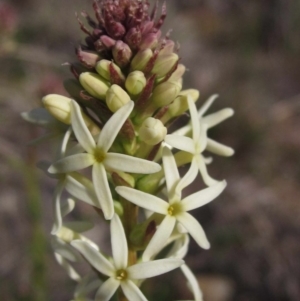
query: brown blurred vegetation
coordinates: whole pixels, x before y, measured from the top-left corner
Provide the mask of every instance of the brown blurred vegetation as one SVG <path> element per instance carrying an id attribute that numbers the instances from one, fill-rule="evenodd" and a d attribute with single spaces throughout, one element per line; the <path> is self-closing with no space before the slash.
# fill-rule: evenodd
<path id="1" fill-rule="evenodd" d="M 202 101 L 215 92 L 221 95 L 210 111 L 231 106 L 236 112 L 234 117 L 212 130 L 210 134 L 219 141 L 234 147 L 236 154 L 231 158 L 215 158 L 208 170 L 214 177 L 227 180 L 228 186 L 224 194 L 211 204 L 196 212 L 212 244 L 211 251 L 200 250 L 192 241 L 190 252 L 186 260 L 197 274 L 207 301 L 300 301 L 300 187 L 300 118 L 300 2 L 296 0 L 202 0 L 168 0 L 169 12 L 164 31 L 172 28 L 172 38 L 180 43 L 182 61 L 190 71 L 185 74 L 185 88 L 193 87 L 200 90 Z M 68 279 L 63 270 L 55 263 L 48 241 L 52 218 L 51 195 L 54 183 L 35 169 L 37 160 L 50 158 L 49 145 L 45 143 L 35 147 L 26 147 L 27 142 L 43 132 L 23 122 L 18 114 L 40 105 L 40 98 L 47 93 L 63 93 L 62 80 L 70 76 L 68 68 L 60 64 L 75 59 L 74 47 L 82 38 L 74 15 L 75 11 L 90 10 L 91 1 L 81 0 L 14 0 L 0 1 L 0 133 L 1 180 L 0 225 L 1 229 L 0 260 L 0 279 L 1 301 L 25 300 L 36 301 L 51 300 L 62 301 L 71 299 L 74 283 Z M 148 292 L 155 286 L 156 292 L 149 300 L 176 300 L 185 298 L 188 293 L 181 288 L 183 279 L 179 272 L 173 277 L 160 277 L 170 283 L 167 287 L 165 281 L 151 281 L 144 287 Z M 80 206 L 75 215 L 88 217 L 93 214 L 84 206 Z M 105 236 L 98 227 L 90 234 L 100 240 Z"/>

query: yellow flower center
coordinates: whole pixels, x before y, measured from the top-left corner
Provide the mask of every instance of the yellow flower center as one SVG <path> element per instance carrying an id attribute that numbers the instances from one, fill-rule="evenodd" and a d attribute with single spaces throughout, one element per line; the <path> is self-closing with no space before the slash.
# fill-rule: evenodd
<path id="1" fill-rule="evenodd" d="M 94 154 L 93 154 L 96 161 L 96 162 L 101 163 L 103 162 L 106 156 L 106 154 L 101 148 L 97 148 L 94 150 Z"/>
<path id="2" fill-rule="evenodd" d="M 175 203 L 169 206 L 168 210 L 167 211 L 170 216 L 175 216 L 182 211 L 181 206 L 182 205 L 178 202 Z"/>
<path id="3" fill-rule="evenodd" d="M 126 270 L 122 269 L 120 271 L 119 269 L 116 273 L 116 279 L 119 280 L 125 280 L 127 278 L 127 274 Z"/>

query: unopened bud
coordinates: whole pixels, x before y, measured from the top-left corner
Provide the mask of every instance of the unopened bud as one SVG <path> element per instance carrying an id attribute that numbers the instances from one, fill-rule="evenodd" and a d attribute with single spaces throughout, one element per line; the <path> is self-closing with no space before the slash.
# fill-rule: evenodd
<path id="1" fill-rule="evenodd" d="M 106 102 L 109 109 L 113 112 L 115 112 L 120 108 L 131 100 L 128 94 L 119 86 L 114 84 L 108 89 L 106 97 Z"/>
<path id="2" fill-rule="evenodd" d="M 127 33 L 125 39 L 126 42 L 131 48 L 136 49 L 140 43 L 142 38 L 141 29 L 138 27 L 132 27 Z"/>
<path id="3" fill-rule="evenodd" d="M 171 40 L 167 40 L 163 48 L 160 52 L 159 55 L 162 55 L 169 54 L 173 53 L 175 45 L 175 43 Z"/>
<path id="4" fill-rule="evenodd" d="M 179 58 L 177 54 L 173 53 L 169 54 L 167 54 L 159 55 L 155 62 L 154 66 L 151 72 L 153 74 L 157 74 L 158 77 L 161 77 L 165 75 L 171 70 L 178 60 Z"/>
<path id="5" fill-rule="evenodd" d="M 67 97 L 55 94 L 50 94 L 42 98 L 42 101 L 44 105 L 44 106 L 52 116 L 63 123 L 67 124 L 71 124 L 71 99 Z M 82 116 L 86 125 L 93 135 L 99 134 L 100 130 L 98 126 L 85 114 L 82 111 Z"/>
<path id="6" fill-rule="evenodd" d="M 154 90 L 152 96 L 152 101 L 155 107 L 157 108 L 162 107 L 168 105 L 176 98 L 180 91 L 182 87 L 179 83 L 175 82 L 170 82 L 168 81 L 158 85 Z"/>
<path id="7" fill-rule="evenodd" d="M 74 240 L 76 239 L 80 239 L 81 238 L 80 234 L 79 234 L 68 228 L 64 227 L 63 227 L 58 231 L 59 232 L 55 235 L 62 240 L 67 243 L 69 243 Z"/>
<path id="8" fill-rule="evenodd" d="M 103 100 L 105 100 L 106 94 L 107 91 L 109 87 L 107 82 L 100 76 L 97 74 L 89 72 L 85 72 L 81 74 L 80 73 L 79 80 L 84 89 L 91 95 L 96 98 Z"/>
<path id="9" fill-rule="evenodd" d="M 128 92 L 133 95 L 137 95 L 140 94 L 146 85 L 146 78 L 143 72 L 139 71 L 132 71 L 128 76 L 125 82 L 125 86 Z"/>
<path id="10" fill-rule="evenodd" d="M 188 89 L 180 91 L 179 95 L 182 96 L 189 96 L 187 95 L 191 96 L 191 97 L 195 103 L 197 101 L 200 95 L 200 92 L 198 90 L 194 89 Z"/>
<path id="11" fill-rule="evenodd" d="M 139 46 L 140 49 L 143 50 L 148 48 L 153 49 L 157 46 L 159 39 L 161 35 L 161 31 L 157 31 L 156 33 L 149 33 L 143 37 L 141 44 Z"/>
<path id="12" fill-rule="evenodd" d="M 165 137 L 167 133 L 167 129 L 166 128 L 161 121 L 152 117 L 148 117 L 150 118 L 145 119 L 139 131 L 139 134 L 140 140 L 150 145 L 155 145 L 162 141 Z"/>
<path id="13" fill-rule="evenodd" d="M 83 51 L 80 46 L 77 50 L 76 48 L 76 53 L 79 60 L 82 64 L 88 68 L 94 68 L 99 60 L 101 59 L 99 55 L 97 53 L 90 51 Z"/>
<path id="14" fill-rule="evenodd" d="M 152 58 L 153 54 L 152 50 L 148 48 L 142 51 L 140 51 L 136 54 L 131 63 L 131 69 L 134 70 L 138 70 L 143 71 L 150 59 Z"/>
<path id="15" fill-rule="evenodd" d="M 112 63 L 113 67 L 120 77 L 121 78 L 125 80 L 125 76 L 123 74 L 121 70 L 117 65 L 110 61 L 105 59 L 104 59 L 100 61 L 99 61 L 96 66 L 96 71 L 105 79 L 109 81 L 111 80 L 110 70 L 110 66 Z"/>
<path id="16" fill-rule="evenodd" d="M 181 79 L 184 74 L 186 70 L 185 66 L 182 64 L 180 64 L 176 67 L 178 68 L 174 71 L 169 79 L 170 80 L 175 81 L 179 81 L 177 80 Z"/>
<path id="17" fill-rule="evenodd" d="M 129 63 L 132 56 L 132 52 L 130 48 L 127 44 L 120 40 L 118 41 L 117 41 L 112 51 L 115 62 L 121 67 L 124 67 Z"/>

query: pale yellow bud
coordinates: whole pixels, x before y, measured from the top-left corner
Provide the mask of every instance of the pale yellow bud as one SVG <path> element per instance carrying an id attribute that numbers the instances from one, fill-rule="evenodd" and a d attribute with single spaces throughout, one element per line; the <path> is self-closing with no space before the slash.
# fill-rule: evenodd
<path id="1" fill-rule="evenodd" d="M 167 133 L 167 129 L 160 120 L 156 119 L 152 117 L 147 117 L 149 118 L 145 119 L 140 128 L 139 133 L 140 140 L 150 145 L 155 145 L 162 141 L 165 137 Z"/>
<path id="2" fill-rule="evenodd" d="M 151 49 L 148 48 L 144 50 L 138 52 L 132 60 L 131 65 L 131 69 L 134 70 L 138 70 L 143 71 L 149 61 L 153 55 L 153 53 Z"/>
<path id="3" fill-rule="evenodd" d="M 170 118 L 172 118 L 178 116 L 182 114 L 186 111 L 188 110 L 188 106 L 187 97 L 189 94 L 195 103 L 197 99 L 198 99 L 200 94 L 198 90 L 194 89 L 189 89 L 185 90 L 182 90 L 179 94 L 178 96 L 169 106 L 167 114 L 168 114 Z"/>
<path id="4" fill-rule="evenodd" d="M 161 107 L 168 105 L 176 98 L 182 87 L 180 83 L 171 81 L 167 81 L 160 84 L 154 89 L 152 96 L 152 101 L 154 106 L 158 108 Z"/>
<path id="5" fill-rule="evenodd" d="M 139 71 L 132 71 L 128 76 L 125 82 L 125 86 L 128 92 L 132 94 L 133 95 L 137 95 L 142 92 L 142 91 L 146 85 L 146 78 L 143 72 Z"/>
<path id="6" fill-rule="evenodd" d="M 184 74 L 186 70 L 185 66 L 182 64 L 180 64 L 176 67 L 178 68 L 174 71 L 169 79 L 170 80 L 172 80 L 177 81 L 181 79 Z"/>
<path id="7" fill-rule="evenodd" d="M 58 120 L 66 124 L 70 124 L 71 122 L 71 106 L 70 108 L 71 99 L 67 97 L 55 94 L 50 94 L 42 98 L 43 106 L 47 109 L 50 114 Z"/>
<path id="8" fill-rule="evenodd" d="M 110 61 L 105 59 L 103 59 L 97 63 L 96 67 L 95 67 L 97 72 L 105 79 L 109 81 L 111 80 L 110 71 L 110 65 L 112 64 L 113 67 L 120 77 L 121 79 L 125 80 L 125 76 L 123 74 L 121 70 L 117 65 Z"/>
<path id="9" fill-rule="evenodd" d="M 195 103 L 198 99 L 200 95 L 200 92 L 198 90 L 194 89 L 188 89 L 180 91 L 179 95 L 184 96 L 188 96 L 189 94 Z"/>
<path id="10" fill-rule="evenodd" d="M 80 82 L 84 89 L 91 95 L 96 98 L 103 100 L 105 100 L 107 89 L 108 91 L 109 86 L 108 82 L 99 75 L 91 72 L 85 72 L 80 74 L 79 79 Z"/>
<path id="11" fill-rule="evenodd" d="M 106 97 L 106 103 L 108 107 L 112 112 L 116 112 L 116 111 L 127 103 L 131 100 L 128 94 L 119 86 L 114 84 L 108 89 Z"/>
<path id="12" fill-rule="evenodd" d="M 57 237 L 64 241 L 64 242 L 69 243 L 75 239 L 79 239 L 81 238 L 80 234 L 79 234 L 68 228 L 64 227 L 62 227 L 58 232 L 56 235 L 57 235 Z"/>
<path id="13" fill-rule="evenodd" d="M 67 97 L 55 94 L 50 94 L 44 97 L 43 97 L 42 101 L 44 106 L 52 116 L 63 123 L 67 124 L 71 124 L 71 99 Z M 85 123 L 93 135 L 99 134 L 100 130 L 98 126 L 85 114 L 82 111 L 82 116 L 85 122 Z"/>
<path id="14" fill-rule="evenodd" d="M 177 54 L 173 53 L 169 54 L 167 54 L 159 55 L 155 62 L 154 66 L 151 72 L 152 74 L 156 74 L 159 77 L 166 75 L 174 66 L 178 60 L 179 58 Z"/>

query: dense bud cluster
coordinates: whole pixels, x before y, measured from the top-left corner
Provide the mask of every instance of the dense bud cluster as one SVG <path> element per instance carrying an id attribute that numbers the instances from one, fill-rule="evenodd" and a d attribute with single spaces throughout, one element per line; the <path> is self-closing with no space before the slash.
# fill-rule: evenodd
<path id="1" fill-rule="evenodd" d="M 95 301 L 109 300 L 120 287 L 120 300 L 138 301 L 147 300 L 139 288 L 143 280 L 172 270 L 179 267 L 189 282 L 195 301 L 203 300 L 195 277 L 182 260 L 188 251 L 189 234 L 201 248 L 208 249 L 210 245 L 200 224 L 189 212 L 212 201 L 225 189 L 226 182 L 213 179 L 208 173 L 206 166 L 212 160 L 202 154 L 207 151 L 224 156 L 233 155 L 232 149 L 208 137 L 207 130 L 234 114 L 230 108 L 204 116 L 217 95 L 207 100 L 198 111 L 195 104 L 199 97 L 199 91 L 192 89 L 182 90 L 185 68 L 179 61 L 178 49 L 168 35 L 164 37 L 160 30 L 166 16 L 166 7 L 163 3 L 161 16 L 157 17 L 158 5 L 151 11 L 147 0 L 105 0 L 93 2 L 95 20 L 86 13 L 82 13 L 88 26 L 79 19 L 80 26 L 87 36 L 84 43 L 75 50 L 80 63 L 71 64 L 71 70 L 75 78 L 66 80 L 64 85 L 71 98 L 53 94 L 43 97 L 43 107 L 22 115 L 27 120 L 50 129 L 50 136 L 61 137 L 61 146 L 52 163 L 39 165 L 48 175 L 57 180 L 57 186 L 54 193 L 54 225 L 52 231 L 53 239 L 52 243 L 57 261 L 67 270 L 70 277 L 79 282 L 80 292 L 76 291 L 81 300 L 88 300 L 86 296 L 95 284 L 97 289 Z M 66 223 L 67 216 L 73 209 L 76 203 L 73 199 L 63 200 L 62 193 L 65 189 L 72 198 L 85 202 L 94 208 L 97 215 L 110 222 L 112 257 L 108 260 L 98 246 L 81 233 L 92 227 L 91 223 L 81 222 Z M 80 261 L 80 252 L 101 279 L 81 277 L 71 264 Z M 193 183 L 199 173 L 207 187 L 186 197 L 182 196 L 182 190 Z M 168 132 L 172 122 L 188 110 L 191 119 L 188 124 L 172 133 Z M 172 245 L 165 259 L 155 260 L 161 250 Z M 180 178 L 178 168 L 189 163 L 189 170 Z M 161 197 L 162 190 L 166 191 L 166 198 Z M 89 174 L 80 170 L 89 168 Z M 138 218 L 139 212 L 143 219 Z"/>

